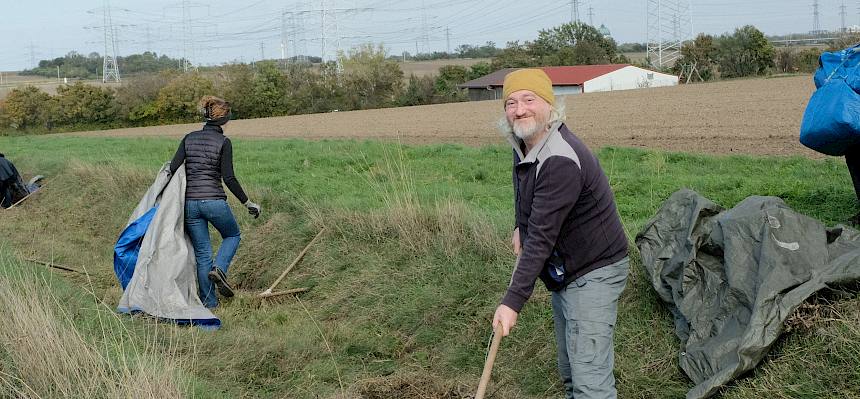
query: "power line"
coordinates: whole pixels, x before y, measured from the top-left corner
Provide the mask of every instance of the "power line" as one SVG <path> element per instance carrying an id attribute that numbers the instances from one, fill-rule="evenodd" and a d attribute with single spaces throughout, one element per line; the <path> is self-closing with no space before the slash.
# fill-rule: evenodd
<path id="1" fill-rule="evenodd" d="M 287 14 L 285 18 L 280 12 L 264 12 L 274 2 L 264 5 L 258 0 L 251 0 L 247 4 L 235 5 L 237 15 L 210 23 L 204 29 L 195 24 L 180 37 L 182 27 L 190 25 L 177 15 L 157 15 L 161 11 L 149 11 L 145 13 L 112 11 L 113 22 L 134 20 L 151 21 L 153 30 L 151 39 L 159 50 L 170 48 L 183 50 L 189 63 L 197 59 L 191 52 L 219 52 L 233 56 L 236 48 L 246 47 L 242 52 L 255 54 L 260 41 L 264 41 L 270 45 L 269 51 L 279 51 L 272 44 L 280 42 L 282 55 L 287 59 L 292 55 L 318 53 L 318 50 L 309 52 L 300 50 L 301 45 L 309 41 L 319 50 L 324 32 L 327 58 L 331 58 L 335 48 L 350 46 L 360 41 L 349 39 L 358 35 L 370 35 L 374 41 L 397 50 L 405 41 L 407 48 L 418 39 L 420 52 L 453 48 L 462 43 L 489 40 L 500 37 L 496 42 L 519 39 L 528 40 L 520 31 L 512 35 L 508 27 L 511 23 L 521 26 L 534 26 L 543 23 L 545 28 L 567 22 L 568 12 L 578 8 L 580 22 L 599 23 L 596 13 L 625 16 L 629 25 L 636 11 L 630 8 L 577 0 L 571 9 L 571 0 L 554 3 L 561 10 L 536 20 L 531 18 L 549 3 L 542 0 L 529 7 L 516 11 L 516 18 L 512 18 L 512 7 L 493 7 L 489 0 L 474 0 L 466 2 L 450 0 L 424 0 L 423 5 L 417 1 L 405 2 L 374 0 L 355 1 L 356 6 L 372 5 L 372 12 L 356 16 L 345 13 L 332 14 L 329 9 L 354 5 L 353 1 L 328 0 L 326 4 L 326 24 L 321 26 L 322 10 L 315 10 L 310 14 Z M 744 14 L 744 8 L 739 6 L 732 11 L 719 9 L 712 5 L 703 5 L 702 13 L 709 22 L 726 13 Z M 683 30 L 683 17 L 664 14 L 669 37 Z M 294 0 L 287 3 L 287 10 L 321 9 L 321 0 L 313 0 L 313 6 L 296 7 Z M 766 16 L 771 20 L 792 10 L 789 6 Z M 800 15 L 809 15 L 809 8 L 800 4 Z M 135 35 L 139 43 L 145 36 L 141 27 Z M 303 40 L 299 35 L 303 32 L 315 38 Z M 299 19 L 309 26 L 303 29 L 298 26 Z M 521 24 L 526 19 L 532 20 L 532 24 Z M 742 3 L 736 0 L 727 0 L 731 4 Z M 219 9 L 217 13 L 229 14 Z M 183 2 L 175 2 L 177 8 Z M 118 14 L 126 19 L 117 19 Z M 118 46 L 125 47 L 125 41 Z"/>
<path id="2" fill-rule="evenodd" d="M 579 8 L 580 2 L 579 0 L 570 0 L 571 9 L 571 13 L 570 22 L 572 23 L 576 22 L 580 22 Z"/>
<path id="3" fill-rule="evenodd" d="M 819 4 L 818 0 L 814 0 L 813 5 L 813 25 L 812 32 L 811 32 L 813 35 L 817 35 L 821 33 L 819 15 Z"/>

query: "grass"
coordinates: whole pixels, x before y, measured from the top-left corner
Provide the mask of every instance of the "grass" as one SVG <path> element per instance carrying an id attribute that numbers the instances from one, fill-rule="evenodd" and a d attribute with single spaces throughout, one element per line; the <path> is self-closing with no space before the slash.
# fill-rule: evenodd
<path id="1" fill-rule="evenodd" d="M 143 354 L 148 343 L 170 348 L 188 381 L 190 397 L 390 398 L 407 397 L 452 398 L 471 396 L 483 366 L 491 315 L 507 284 L 513 259 L 507 244 L 513 221 L 509 149 L 502 146 L 476 148 L 448 145 L 409 147 L 366 141 L 235 140 L 237 175 L 264 212 L 258 221 L 237 213 L 244 238 L 230 275 L 240 294 L 216 311 L 225 327 L 212 334 L 121 318 L 136 338 L 126 341 Z M 0 147 L 24 174 L 37 172 L 48 176 L 46 189 L 19 210 L 0 214 L 0 234 L 15 256 L 53 260 L 89 272 L 89 278 L 71 275 L 59 280 L 90 289 L 92 301 L 115 304 L 120 295 L 111 267 L 112 244 L 161 164 L 169 160 L 178 142 L 165 139 L 60 138 L 41 137 L 0 138 Z M 718 157 L 609 148 L 598 153 L 611 181 L 626 230 L 631 239 L 672 192 L 687 186 L 728 208 L 749 195 L 778 195 L 796 210 L 833 225 L 854 214 L 854 193 L 844 165 L 837 159 Z M 853 294 L 827 305 L 828 296 L 816 300 L 828 315 L 807 326 L 799 326 L 779 342 L 764 364 L 725 391 L 726 398 L 813 397 L 829 388 L 845 397 L 859 397 L 860 371 L 852 362 L 860 347 L 860 297 Z M 677 368 L 677 348 L 671 319 L 649 285 L 634 249 L 631 277 L 621 300 L 616 337 L 616 375 L 621 397 L 661 398 L 680 397 L 692 386 Z M 547 291 L 537 288 L 512 335 L 503 341 L 490 390 L 496 398 L 560 397 Z M 311 287 L 302 297 L 260 301 L 254 294 L 267 288 L 323 225 L 328 231 L 278 288 Z M 80 302 L 72 302 L 69 316 L 78 323 L 96 324 Z M 146 332 L 162 327 L 170 338 L 146 339 Z M 103 335 L 94 327 L 89 334 Z M 6 356 L 3 364 L 15 364 Z"/>
<path id="2" fill-rule="evenodd" d="M 159 335 L 166 329 L 156 328 L 143 335 L 133 334 L 111 309 L 81 292 L 47 273 L 22 264 L 8 254 L 5 248 L 0 248 L 0 316 L 4 321 L 0 326 L 0 351 L 3 361 L 0 365 L 0 385 L 5 392 L 15 397 L 42 398 L 65 397 L 122 397 L 157 398 L 185 396 L 191 385 L 181 374 L 181 364 L 171 351 L 172 345 L 163 346 L 154 342 L 163 340 Z"/>

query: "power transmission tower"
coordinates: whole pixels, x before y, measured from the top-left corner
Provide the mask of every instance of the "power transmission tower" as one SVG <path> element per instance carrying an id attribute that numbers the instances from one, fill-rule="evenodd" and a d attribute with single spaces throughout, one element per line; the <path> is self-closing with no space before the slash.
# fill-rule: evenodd
<path id="1" fill-rule="evenodd" d="M 37 66 L 34 46 L 32 42 L 30 42 L 29 49 L 29 53 L 30 63 L 31 67 L 36 68 Z"/>
<path id="2" fill-rule="evenodd" d="M 847 30 L 846 23 L 846 15 L 847 15 L 845 2 L 843 1 L 840 7 L 841 27 L 840 34 L 844 35 L 845 34 Z"/>
<path id="3" fill-rule="evenodd" d="M 294 28 L 294 51 L 300 62 L 304 63 L 308 63 L 308 41 L 305 28 L 305 18 L 294 13 L 292 16 L 292 25 Z"/>
<path id="4" fill-rule="evenodd" d="M 321 6 L 319 10 L 305 10 L 308 11 L 319 11 L 321 14 L 321 55 L 323 63 L 331 59 L 336 59 L 341 50 L 341 40 L 347 37 L 341 35 L 337 18 L 338 14 L 364 12 L 373 10 L 373 8 L 362 7 L 344 8 L 340 8 L 333 4 L 336 0 L 320 0 Z M 334 57 L 329 56 L 330 50 L 327 43 L 332 36 L 335 40 L 335 46 Z M 333 36 L 330 32 L 334 31 Z M 332 3 L 331 7 L 328 3 Z"/>
<path id="5" fill-rule="evenodd" d="M 571 13 L 570 22 L 572 23 L 576 22 L 580 22 L 580 16 L 579 11 L 580 1 L 578 0 L 570 0 L 571 9 Z"/>
<path id="6" fill-rule="evenodd" d="M 281 63 L 285 66 L 287 62 L 287 49 L 289 38 L 287 34 L 287 25 L 286 18 L 288 11 L 284 10 L 281 15 L 281 39 L 280 43 L 281 55 Z M 292 48 L 292 46 L 289 47 Z"/>
<path id="7" fill-rule="evenodd" d="M 147 51 L 151 52 L 152 50 L 152 46 L 151 33 L 150 26 L 147 25 L 145 31 L 145 51 Z"/>
<path id="8" fill-rule="evenodd" d="M 594 19 L 593 21 L 594 13 L 594 8 L 590 6 L 589 6 L 588 10 L 589 24 L 590 26 L 594 26 Z"/>
<path id="9" fill-rule="evenodd" d="M 450 37 L 450 28 L 448 27 L 446 27 L 446 52 L 447 54 L 451 54 Z"/>
<path id="10" fill-rule="evenodd" d="M 822 32 L 820 32 L 819 7 L 819 3 L 818 0 L 813 1 L 813 22 L 812 35 L 818 35 Z"/>
<path id="11" fill-rule="evenodd" d="M 190 13 L 187 1 L 183 0 L 181 5 L 182 15 L 182 22 L 183 26 L 182 33 L 182 63 L 183 71 L 186 72 L 193 67 L 190 58 L 192 57 L 191 52 L 193 52 L 192 39 L 192 31 L 190 17 Z"/>
<path id="12" fill-rule="evenodd" d="M 425 0 L 422 0 L 421 7 L 422 11 L 421 34 L 421 40 L 422 50 L 426 53 L 430 53 L 429 38 L 429 28 L 427 18 L 427 11 L 426 4 Z"/>
<path id="13" fill-rule="evenodd" d="M 282 57 L 285 61 L 290 60 L 297 62 L 307 62 L 307 43 L 305 33 L 304 22 L 308 14 L 312 13 L 304 3 L 298 3 L 293 11 L 284 10 L 282 13 L 282 22 L 281 45 Z"/>
<path id="14" fill-rule="evenodd" d="M 680 52 L 685 41 L 692 40 L 693 32 L 693 23 L 689 0 L 646 0 L 646 19 L 647 33 L 646 37 L 647 47 L 647 58 L 652 66 L 660 68 L 674 65 L 675 61 L 680 57 Z"/>
<path id="15" fill-rule="evenodd" d="M 110 5 L 108 1 L 106 0 L 103 12 L 104 24 L 104 46 L 105 46 L 103 62 L 103 74 L 102 72 L 103 83 L 113 80 L 118 83 L 121 81 L 119 69 L 117 62 L 117 55 L 116 32 L 112 22 Z"/>

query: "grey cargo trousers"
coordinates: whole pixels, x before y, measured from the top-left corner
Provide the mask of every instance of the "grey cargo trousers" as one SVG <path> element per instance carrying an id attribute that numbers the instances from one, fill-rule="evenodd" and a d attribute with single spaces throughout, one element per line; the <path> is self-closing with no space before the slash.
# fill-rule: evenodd
<path id="1" fill-rule="evenodd" d="M 616 322 L 618 299 L 626 284 L 630 259 L 626 257 L 620 261 L 592 271 L 576 280 L 560 291 L 551 292 L 556 340 L 558 349 L 558 366 L 565 388 L 566 398 L 570 399 L 617 398 L 613 371 L 614 363 L 614 327 Z"/>

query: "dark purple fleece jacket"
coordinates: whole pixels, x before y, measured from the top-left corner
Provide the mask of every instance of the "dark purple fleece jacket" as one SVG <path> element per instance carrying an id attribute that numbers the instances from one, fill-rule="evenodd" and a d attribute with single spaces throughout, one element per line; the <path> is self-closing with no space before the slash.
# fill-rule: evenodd
<path id="1" fill-rule="evenodd" d="M 550 291 L 559 290 L 588 272 L 619 261 L 627 256 L 628 243 L 608 180 L 597 159 L 582 141 L 563 124 L 551 126 L 548 136 L 525 156 L 522 141 L 512 136 L 508 138 L 514 148 L 514 177 L 516 222 L 520 232 L 522 251 L 514 270 L 511 282 L 502 303 L 519 312 L 532 293 L 536 281 L 539 277 Z M 563 261 L 564 274 L 560 280 L 553 279 L 549 271 L 548 261 L 555 251 L 558 256 L 553 262 Z"/>

